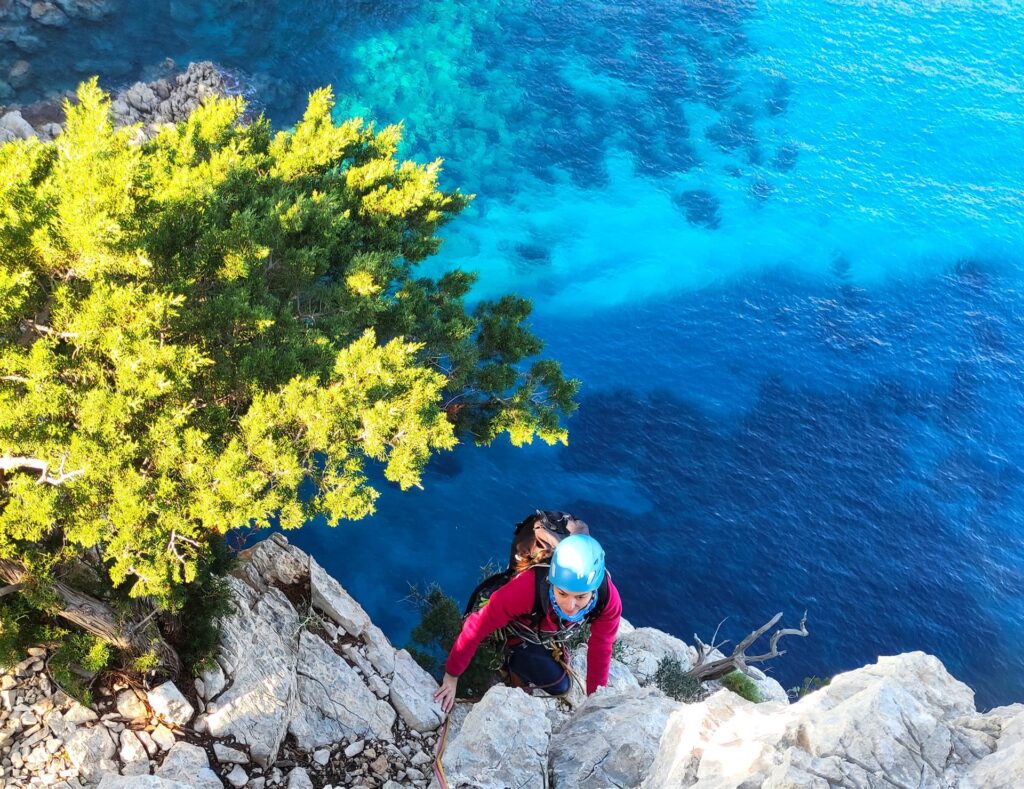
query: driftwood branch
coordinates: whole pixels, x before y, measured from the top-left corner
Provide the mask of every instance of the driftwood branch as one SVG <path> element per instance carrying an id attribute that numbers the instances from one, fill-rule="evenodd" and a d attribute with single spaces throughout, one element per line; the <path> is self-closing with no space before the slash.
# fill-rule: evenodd
<path id="1" fill-rule="evenodd" d="M 806 625 L 807 613 L 803 615 L 799 628 L 786 628 L 776 631 L 770 638 L 768 652 L 758 655 L 746 655 L 747 650 L 779 622 L 782 616 L 781 611 L 737 644 L 730 656 L 711 660 L 712 653 L 721 645 L 716 645 L 713 637 L 711 645 L 706 644 L 694 635 L 698 650 L 698 658 L 694 666 L 687 674 L 700 681 L 707 681 L 719 679 L 737 670 L 747 673 L 748 664 L 764 662 L 786 653 L 778 649 L 779 640 L 785 636 L 808 636 Z"/>
<path id="2" fill-rule="evenodd" d="M 155 649 L 162 665 L 176 676 L 182 667 L 175 649 L 161 637 L 143 630 L 144 622 L 121 622 L 111 608 L 101 601 L 85 594 L 59 581 L 55 581 L 50 588 L 59 596 L 63 605 L 58 615 L 118 648 L 138 655 Z M 20 585 L 27 581 L 25 568 L 15 561 L 0 559 L 0 579 L 13 586 Z"/>
<path id="3" fill-rule="evenodd" d="M 86 469 L 80 469 L 69 472 L 64 471 L 64 460 L 61 461 L 60 469 L 55 476 L 51 474 L 48 462 L 37 458 L 27 457 L 17 457 L 5 455 L 0 458 L 0 472 L 6 472 L 22 470 L 39 472 L 38 484 L 60 485 L 69 480 L 84 475 Z"/>
<path id="4" fill-rule="evenodd" d="M 0 598 L 19 591 L 25 586 L 21 583 L 12 583 L 14 584 L 9 584 L 0 589 Z"/>

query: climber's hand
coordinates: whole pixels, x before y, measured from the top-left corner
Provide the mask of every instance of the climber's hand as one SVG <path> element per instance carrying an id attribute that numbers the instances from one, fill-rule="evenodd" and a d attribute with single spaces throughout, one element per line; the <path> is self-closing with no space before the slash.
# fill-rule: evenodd
<path id="1" fill-rule="evenodd" d="M 434 696 L 434 700 L 438 702 L 445 713 L 450 712 L 454 705 L 456 692 L 457 678 L 447 673 L 445 673 L 440 686 Z"/>

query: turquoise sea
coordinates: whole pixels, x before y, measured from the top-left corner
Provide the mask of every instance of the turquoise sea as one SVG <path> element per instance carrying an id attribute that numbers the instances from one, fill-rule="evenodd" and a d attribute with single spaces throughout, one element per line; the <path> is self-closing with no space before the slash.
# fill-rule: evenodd
<path id="1" fill-rule="evenodd" d="M 238 72 L 276 125 L 293 124 L 311 88 L 330 83 L 338 95 L 338 118 L 354 114 L 405 124 L 407 155 L 423 160 L 444 157 L 447 183 L 478 195 L 471 209 L 448 229 L 445 247 L 428 272 L 455 266 L 480 271 L 479 297 L 515 290 L 535 300 L 535 327 L 568 371 L 586 382 L 567 448 L 465 447 L 432 463 L 421 492 L 386 491 L 375 518 L 333 531 L 318 523 L 292 536 L 339 577 L 398 644 L 404 641 L 416 615 L 404 600 L 409 582 L 439 581 L 459 598 L 468 594 L 486 560 L 504 556 L 512 524 L 536 507 L 571 510 L 587 520 L 606 548 L 631 622 L 707 639 L 717 626 L 734 642 L 779 610 L 791 626 L 807 611 L 810 638 L 793 640 L 770 669 L 786 686 L 871 662 L 877 655 L 919 649 L 935 654 L 989 706 L 1024 700 L 1024 175 L 1024 5 L 980 0 L 745 1 L 313 0 L 303 2 L 129 2 L 104 20 L 46 32 L 45 47 L 30 55 L 39 94 L 96 72 L 110 88 L 139 78 L 164 60 L 212 59 Z"/>

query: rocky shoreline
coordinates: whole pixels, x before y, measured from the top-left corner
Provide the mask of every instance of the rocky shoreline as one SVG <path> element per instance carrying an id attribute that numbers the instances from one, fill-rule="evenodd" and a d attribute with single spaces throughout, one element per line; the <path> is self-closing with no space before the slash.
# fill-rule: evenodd
<path id="1" fill-rule="evenodd" d="M 38 647 L 0 677 L 0 776 L 7 786 L 124 787 L 273 789 L 434 787 L 431 769 L 443 716 L 432 698 L 437 683 L 403 650 L 396 651 L 355 600 L 309 556 L 277 534 L 247 550 L 229 580 L 235 610 L 221 621 L 222 643 L 216 666 L 180 688 L 169 682 L 148 690 L 121 683 L 89 709 L 66 697 L 46 675 L 46 651 Z M 790 705 L 779 684 L 761 674 L 754 676 L 764 703 L 755 704 L 721 688 L 695 704 L 671 700 L 651 682 L 659 660 L 669 656 L 688 668 L 697 651 L 671 635 L 622 623 L 608 687 L 586 699 L 577 688 L 566 701 L 532 696 L 520 690 L 497 685 L 477 703 L 459 702 L 453 714 L 442 762 L 450 787 L 834 787 L 1018 787 L 1024 785 L 1024 703 L 978 713 L 970 688 L 953 678 L 936 658 L 920 653 L 898 655 L 833 678 L 830 684 Z M 577 655 L 574 667 L 585 674 L 585 656 Z"/>
<path id="2" fill-rule="evenodd" d="M 173 63 L 168 64 L 168 75 L 148 83 L 138 82 L 112 96 L 111 111 L 116 128 L 140 123 L 142 138 L 152 137 L 162 125 L 184 121 L 208 97 L 229 95 L 228 84 L 225 73 L 210 61 L 189 64 L 183 73 L 175 71 Z M 45 141 L 51 140 L 61 132 L 64 124 L 63 102 L 73 94 L 66 95 L 20 107 L 0 107 L 0 144 L 19 138 L 37 137 Z"/>

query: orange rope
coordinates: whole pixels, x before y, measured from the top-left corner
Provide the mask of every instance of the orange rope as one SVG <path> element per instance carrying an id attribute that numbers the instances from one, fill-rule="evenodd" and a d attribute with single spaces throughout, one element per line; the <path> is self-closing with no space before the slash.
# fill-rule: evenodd
<path id="1" fill-rule="evenodd" d="M 449 789 L 442 762 L 442 758 L 445 748 L 449 729 L 450 715 L 446 715 L 441 734 L 435 746 L 435 756 L 433 766 L 434 775 L 441 789 Z"/>

